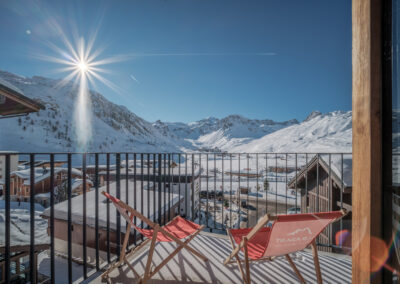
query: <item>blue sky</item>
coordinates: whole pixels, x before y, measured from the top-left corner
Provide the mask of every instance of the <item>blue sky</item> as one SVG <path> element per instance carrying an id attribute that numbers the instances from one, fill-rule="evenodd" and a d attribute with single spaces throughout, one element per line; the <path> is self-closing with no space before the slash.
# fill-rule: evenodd
<path id="1" fill-rule="evenodd" d="M 113 102 L 123 105 L 146 120 L 180 121 L 189 122 L 212 116 L 220 118 L 232 114 L 239 114 L 251 118 L 267 118 L 280 121 L 295 118 L 302 120 L 313 110 L 327 111 L 351 109 L 351 0 L 239 1 L 175 0 L 149 1 L 87 1 L 1 1 L 0 6 L 0 69 L 26 76 L 40 75 L 53 78 L 63 78 L 68 74 L 55 72 L 61 65 L 41 59 L 44 55 L 58 56 L 49 46 L 54 45 L 66 49 L 59 31 L 53 27 L 55 22 L 73 43 L 76 36 L 83 37 L 86 41 L 97 32 L 94 50 L 103 50 L 98 58 L 120 58 L 118 62 L 103 66 L 108 72 L 102 76 L 117 86 L 115 90 L 97 81 L 95 89 Z"/>

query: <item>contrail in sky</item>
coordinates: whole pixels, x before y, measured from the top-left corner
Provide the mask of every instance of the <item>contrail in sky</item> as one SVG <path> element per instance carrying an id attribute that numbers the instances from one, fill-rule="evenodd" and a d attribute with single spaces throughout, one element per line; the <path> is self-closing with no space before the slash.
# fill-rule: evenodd
<path id="1" fill-rule="evenodd" d="M 238 55 L 259 56 L 273 56 L 278 55 L 274 52 L 227 52 L 223 52 L 221 53 L 134 53 L 130 55 L 135 56 L 225 56 Z"/>
<path id="2" fill-rule="evenodd" d="M 132 79 L 133 80 L 137 83 L 140 84 L 140 82 L 135 78 L 136 77 L 131 74 L 130 76 Z"/>

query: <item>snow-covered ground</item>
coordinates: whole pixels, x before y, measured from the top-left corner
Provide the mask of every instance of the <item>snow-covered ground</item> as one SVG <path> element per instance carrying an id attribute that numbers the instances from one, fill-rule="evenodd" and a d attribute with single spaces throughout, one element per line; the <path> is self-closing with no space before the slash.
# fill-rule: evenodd
<path id="1" fill-rule="evenodd" d="M 10 215 L 11 219 L 10 224 L 10 234 L 11 246 L 24 245 L 30 245 L 30 203 L 22 202 L 10 202 Z M 35 231 L 35 244 L 49 244 L 50 240 L 47 234 L 47 229 L 48 225 L 47 220 L 42 218 L 41 215 L 44 209 L 40 204 L 35 204 L 35 217 L 34 221 Z M 0 246 L 5 246 L 5 201 L 0 199 Z"/>

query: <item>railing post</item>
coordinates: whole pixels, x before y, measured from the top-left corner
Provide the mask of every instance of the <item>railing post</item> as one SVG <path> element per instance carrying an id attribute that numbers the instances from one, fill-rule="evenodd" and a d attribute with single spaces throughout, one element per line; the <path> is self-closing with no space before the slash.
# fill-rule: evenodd
<path id="1" fill-rule="evenodd" d="M 67 158 L 67 164 L 68 169 L 67 174 L 67 187 L 68 209 L 68 239 L 68 282 L 72 284 L 72 206 L 71 202 L 72 192 L 72 164 L 71 153 L 68 153 Z"/>
<path id="2" fill-rule="evenodd" d="M 95 186 L 95 249 L 96 267 L 96 271 L 99 271 L 100 267 L 99 256 L 99 210 L 98 206 L 99 200 L 99 155 L 97 152 L 95 155 L 95 182 L 94 180 Z"/>
<path id="3" fill-rule="evenodd" d="M 82 165 L 83 185 L 82 183 L 83 189 L 83 275 L 84 279 L 87 279 L 87 247 L 86 242 L 87 244 L 86 225 L 86 217 L 87 219 L 86 210 L 87 203 L 86 194 L 87 188 L 86 167 L 86 153 L 82 153 Z"/>
<path id="4" fill-rule="evenodd" d="M 10 211 L 10 159 L 10 155 L 6 153 L 5 160 L 5 214 L 5 256 L 4 254 L 5 260 L 5 283 L 9 284 L 11 279 L 10 270 L 10 232 L 11 234 L 10 225 L 11 220 Z"/>
<path id="5" fill-rule="evenodd" d="M 162 189 L 161 175 L 162 167 L 162 154 L 158 154 L 158 224 L 162 225 L 161 224 L 161 218 L 162 220 L 161 211 L 162 205 L 161 207 Z"/>
<path id="6" fill-rule="evenodd" d="M 121 158 L 120 153 L 117 153 L 116 156 L 116 197 L 121 200 L 121 191 L 120 193 L 121 187 L 121 177 L 120 173 L 121 169 Z M 121 220 L 119 211 L 116 208 L 116 229 L 117 233 L 116 240 L 116 248 L 117 252 L 116 253 L 119 260 L 120 255 L 120 251 L 121 247 L 120 243 L 121 233 Z"/>
<path id="7" fill-rule="evenodd" d="M 30 279 L 31 283 L 36 283 L 36 273 L 35 252 L 35 221 L 34 223 L 35 217 L 35 199 L 34 201 L 35 195 L 35 156 L 34 154 L 30 154 L 30 254 L 29 259 L 30 269 L 29 273 L 30 275 Z"/>
<path id="8" fill-rule="evenodd" d="M 106 223 L 107 230 L 106 234 L 107 250 L 107 262 L 109 263 L 111 262 L 110 249 L 110 202 L 107 198 L 106 209 L 106 214 L 107 218 Z M 110 191 L 110 153 L 107 153 L 106 156 L 106 191 L 109 195 Z"/>
<path id="9" fill-rule="evenodd" d="M 55 244 L 54 240 L 55 236 L 54 217 L 54 202 L 55 204 L 54 195 L 54 188 L 55 184 L 54 179 L 54 154 L 50 154 L 50 242 L 51 240 L 50 249 L 50 267 L 51 283 L 54 284 L 55 282 Z"/>

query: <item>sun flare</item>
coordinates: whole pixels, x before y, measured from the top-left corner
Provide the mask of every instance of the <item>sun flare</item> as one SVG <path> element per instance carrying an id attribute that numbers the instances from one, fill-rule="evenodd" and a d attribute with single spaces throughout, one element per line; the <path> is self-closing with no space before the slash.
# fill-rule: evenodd
<path id="1" fill-rule="evenodd" d="M 84 61 L 80 61 L 79 63 L 78 61 L 77 67 L 82 73 L 86 73 L 89 69 L 89 68 L 88 64 Z"/>

